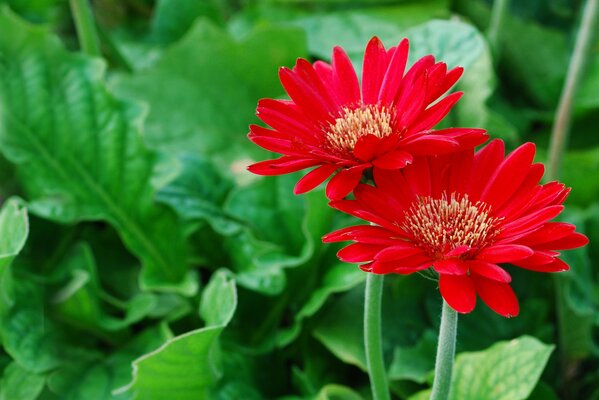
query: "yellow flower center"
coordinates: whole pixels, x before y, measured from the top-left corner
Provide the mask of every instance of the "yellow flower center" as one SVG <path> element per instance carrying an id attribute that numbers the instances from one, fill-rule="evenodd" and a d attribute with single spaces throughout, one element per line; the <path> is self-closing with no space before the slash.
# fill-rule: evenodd
<path id="1" fill-rule="evenodd" d="M 328 146 L 333 149 L 344 154 L 352 152 L 358 139 L 366 135 L 372 135 L 381 138 L 391 135 L 393 133 L 392 122 L 392 114 L 384 107 L 379 107 L 375 105 L 366 105 L 359 108 L 352 109 L 345 107 L 340 117 L 336 118 L 334 123 L 331 123 L 325 131 Z"/>
<path id="2" fill-rule="evenodd" d="M 491 206 L 481 201 L 473 204 L 466 195 L 462 196 L 454 194 L 448 199 L 445 192 L 440 200 L 429 197 L 423 197 L 416 201 L 405 214 L 405 219 L 402 226 L 406 231 L 412 235 L 416 243 L 430 255 L 436 258 L 442 258 L 444 254 L 460 246 L 468 246 L 475 250 L 491 244 L 500 231 L 498 227 L 500 222 L 504 218 L 497 218 L 490 216 Z"/>

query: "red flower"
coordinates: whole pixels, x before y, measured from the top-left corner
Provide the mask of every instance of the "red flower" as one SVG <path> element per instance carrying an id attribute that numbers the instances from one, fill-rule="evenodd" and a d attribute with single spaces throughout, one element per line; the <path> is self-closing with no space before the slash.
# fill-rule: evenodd
<path id="1" fill-rule="evenodd" d="M 505 158 L 503 141 L 495 140 L 478 152 L 468 151 L 445 156 L 416 158 L 412 165 L 398 171 L 374 170 L 374 180 L 377 187 L 361 184 L 355 190 L 355 200 L 342 200 L 330 203 L 333 207 L 370 222 L 374 225 L 348 227 L 326 235 L 322 241 L 331 242 L 351 240 L 355 242 L 339 251 L 338 256 L 342 261 L 360 263 L 363 270 L 378 274 L 396 273 L 407 274 L 432 267 L 439 275 L 439 286 L 441 294 L 451 307 L 462 314 L 474 310 L 477 295 L 494 311 L 505 317 L 516 316 L 519 311 L 518 301 L 510 286 L 511 276 L 497 264 L 509 263 L 522 268 L 542 272 L 556 272 L 570 269 L 559 257 L 557 250 L 576 248 L 587 244 L 589 239 L 575 231 L 575 226 L 561 222 L 548 222 L 562 212 L 569 190 L 557 181 L 539 185 L 544 169 L 542 164 L 532 164 L 535 148 L 532 143 L 524 144 Z"/>
<path id="2" fill-rule="evenodd" d="M 488 138 L 483 129 L 453 128 L 434 131 L 433 127 L 448 113 L 461 96 L 461 91 L 437 100 L 451 88 L 462 74 L 463 68 L 457 67 L 448 71 L 445 63 L 436 63 L 432 54 L 421 58 L 404 74 L 408 53 L 408 42 L 405 38 L 398 46 L 386 50 L 379 39 L 375 37 L 367 45 L 363 63 L 361 88 L 354 69 L 345 51 L 339 47 L 334 48 L 331 65 L 321 61 L 311 64 L 303 59 L 298 59 L 293 69 L 281 68 L 279 74 L 281 82 L 291 100 L 261 99 L 256 110 L 259 118 L 273 129 L 252 125 L 248 137 L 259 146 L 284 155 L 278 159 L 262 161 L 248 167 L 251 172 L 262 175 L 280 175 L 311 167 L 316 167 L 297 183 L 294 193 L 299 194 L 313 189 L 338 170 L 328 184 L 326 192 L 329 199 L 341 199 L 353 190 L 360 180 L 364 170 L 373 166 L 377 169 L 392 170 L 399 169 L 411 163 L 414 155 L 439 154 L 472 147 L 484 142 Z"/>

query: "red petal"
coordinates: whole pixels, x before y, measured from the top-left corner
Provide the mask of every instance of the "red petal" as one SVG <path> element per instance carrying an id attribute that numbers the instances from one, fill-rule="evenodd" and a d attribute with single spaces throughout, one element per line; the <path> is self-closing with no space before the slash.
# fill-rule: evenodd
<path id="1" fill-rule="evenodd" d="M 589 243 L 589 239 L 584 235 L 578 232 L 574 232 L 566 237 L 537 245 L 534 247 L 538 249 L 555 250 L 564 250 L 578 248 L 586 245 Z"/>
<path id="2" fill-rule="evenodd" d="M 376 167 L 383 169 L 387 169 L 391 170 L 400 169 L 411 163 L 414 160 L 411 154 L 401 150 L 397 150 L 385 154 L 373 160 L 372 164 Z"/>
<path id="3" fill-rule="evenodd" d="M 530 256 L 534 253 L 533 250 L 526 246 L 509 244 L 511 245 L 497 245 L 485 248 L 477 255 L 479 259 L 493 263 L 505 263 L 523 259 Z"/>
<path id="4" fill-rule="evenodd" d="M 375 257 L 376 260 L 384 261 L 399 260 L 416 255 L 417 254 L 423 254 L 422 250 L 410 243 L 406 242 L 402 243 L 401 241 L 397 240 L 395 244 L 380 251 Z"/>
<path id="5" fill-rule="evenodd" d="M 551 263 L 538 265 L 529 265 L 524 262 L 520 261 L 514 262 L 514 265 L 529 270 L 539 272 L 559 272 L 566 271 L 570 269 L 566 263 L 556 257 Z"/>
<path id="6" fill-rule="evenodd" d="M 368 104 L 374 104 L 378 102 L 378 98 L 379 92 L 385 72 L 387 68 L 386 55 L 385 49 L 382 43 L 377 37 L 373 37 L 368 43 L 365 52 L 363 60 L 362 77 L 362 95 L 363 103 Z"/>
<path id="7" fill-rule="evenodd" d="M 433 265 L 434 269 L 440 274 L 458 275 L 462 275 L 468 273 L 468 267 L 465 262 L 459 259 L 448 259 L 435 261 Z"/>
<path id="8" fill-rule="evenodd" d="M 518 315 L 519 311 L 518 301 L 511 287 L 508 283 L 502 283 L 473 275 L 472 278 L 475 284 L 477 293 L 484 302 L 495 312 L 505 317 L 514 317 Z"/>
<path id="9" fill-rule="evenodd" d="M 432 134 L 425 134 L 427 135 L 422 135 L 413 139 L 406 140 L 406 142 L 403 146 L 404 149 L 415 155 L 436 155 L 451 152 L 459 149 L 459 144 L 456 140 L 449 137 Z"/>
<path id="10" fill-rule="evenodd" d="M 347 246 L 337 252 L 337 257 L 342 261 L 352 263 L 356 263 L 369 261 L 373 260 L 375 256 L 383 247 L 379 245 L 374 245 L 358 243 L 354 243 Z"/>
<path id="11" fill-rule="evenodd" d="M 407 60 L 409 48 L 409 43 L 407 39 L 403 39 L 396 48 L 390 61 L 383 79 L 379 95 L 378 97 L 380 104 L 391 104 L 396 95 L 403 77 Z"/>
<path id="12" fill-rule="evenodd" d="M 457 257 L 464 254 L 473 249 L 469 246 L 465 245 L 460 245 L 444 254 L 445 257 L 448 258 Z"/>
<path id="13" fill-rule="evenodd" d="M 481 195 L 480 199 L 497 209 L 512 197 L 518 188 L 525 179 L 528 174 L 522 172 L 528 170 L 532 163 L 535 153 L 535 145 L 531 143 L 526 143 L 518 148 L 508 155 L 491 178 L 489 179 L 486 187 Z"/>
<path id="14" fill-rule="evenodd" d="M 504 158 L 504 142 L 498 138 L 490 142 L 475 153 L 472 166 L 472 174 L 468 180 L 470 185 L 467 191 L 470 194 L 471 200 L 478 200 L 490 176 L 492 175 Z"/>
<path id="15" fill-rule="evenodd" d="M 395 245 L 398 241 L 398 239 L 392 238 L 395 234 L 394 232 L 378 226 L 368 225 L 362 225 L 358 226 L 353 226 L 340 229 L 323 236 L 322 241 L 325 243 L 353 240 L 361 243 L 372 244 L 376 244 Z"/>
<path id="16" fill-rule="evenodd" d="M 368 134 L 360 137 L 356 142 L 353 152 L 354 156 L 364 162 L 371 161 L 378 149 L 378 146 L 380 142 L 379 138 L 372 134 Z"/>
<path id="17" fill-rule="evenodd" d="M 268 176 L 285 174 L 297 171 L 306 168 L 311 167 L 320 162 L 316 160 L 306 159 L 292 159 L 287 156 L 280 157 L 282 158 L 271 160 L 267 160 L 253 164 L 248 166 L 248 170 L 253 173 L 260 175 L 266 175 Z"/>
<path id="18" fill-rule="evenodd" d="M 294 191 L 295 195 L 300 194 L 310 191 L 319 185 L 339 168 L 335 165 L 330 164 L 322 165 L 311 171 L 299 180 L 295 186 Z"/>
<path id="19" fill-rule="evenodd" d="M 470 313 L 474 308 L 476 304 L 476 293 L 474 283 L 468 275 L 448 275 L 442 274 L 439 278 L 439 286 L 441 294 L 445 301 L 456 311 L 462 313 Z"/>
<path id="20" fill-rule="evenodd" d="M 333 71 L 333 78 L 336 84 L 336 87 L 343 103 L 341 104 L 352 104 L 357 103 L 360 99 L 360 90 L 357 75 L 349 58 L 343 49 L 337 46 L 333 51 L 332 63 Z"/>
<path id="21" fill-rule="evenodd" d="M 331 200 L 340 200 L 349 194 L 358 184 L 362 176 L 363 170 L 369 166 L 367 165 L 359 165 L 353 167 L 341 170 L 330 180 L 326 188 L 326 196 Z"/>
<path id="22" fill-rule="evenodd" d="M 446 116 L 453 107 L 459 100 L 463 94 L 463 92 L 456 92 L 447 96 L 435 104 L 425 110 L 415 124 L 410 127 L 410 131 L 418 132 L 431 129 L 442 119 Z"/>
<path id="23" fill-rule="evenodd" d="M 504 269 L 500 267 L 495 264 L 480 260 L 470 260 L 466 262 L 471 272 L 492 280 L 507 283 L 511 282 L 511 276 Z"/>
<path id="24" fill-rule="evenodd" d="M 558 215 L 564 210 L 564 206 L 560 205 L 554 205 L 542 209 L 527 215 L 514 221 L 508 223 L 504 225 L 498 238 L 503 238 L 534 229 L 547 222 Z"/>

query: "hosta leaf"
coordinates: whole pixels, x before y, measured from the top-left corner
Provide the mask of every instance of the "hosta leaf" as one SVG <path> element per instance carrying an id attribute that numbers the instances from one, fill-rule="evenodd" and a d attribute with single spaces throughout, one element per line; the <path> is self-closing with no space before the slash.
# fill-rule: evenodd
<path id="1" fill-rule="evenodd" d="M 44 386 L 46 378 L 44 375 L 36 374 L 28 371 L 15 362 L 14 362 L 6 367 L 2 378 L 0 381 L 0 400 L 12 400 L 16 399 L 21 400 L 33 400 L 37 399 Z"/>
<path id="2" fill-rule="evenodd" d="M 66 52 L 55 37 L 40 29 L 21 22 L 4 7 L 0 13 L 0 138 L 1 150 L 9 160 L 18 165 L 20 174 L 31 199 L 31 210 L 37 214 L 61 222 L 70 223 L 86 220 L 106 220 L 115 227 L 130 250 L 141 259 L 143 266 L 141 283 L 148 288 L 191 292 L 194 286 L 183 287 L 183 281 L 187 269 L 185 244 L 178 221 L 171 211 L 153 203 L 154 190 L 150 182 L 156 159 L 156 155 L 145 148 L 140 135 L 142 111 L 133 104 L 117 99 L 105 88 L 103 80 L 104 63 Z"/>
<path id="3" fill-rule="evenodd" d="M 218 339 L 222 331 L 230 321 L 237 305 L 237 298 L 235 284 L 227 271 L 221 270 L 215 273 L 202 295 L 200 313 L 207 323 L 206 327 L 185 333 L 166 342 L 157 350 L 145 355 L 133 362 L 133 380 L 128 386 L 119 391 L 139 399 L 162 399 L 167 398 L 177 400 L 204 398 L 212 387 L 217 383 L 222 374 L 222 368 L 220 360 L 220 350 Z"/>
<path id="4" fill-rule="evenodd" d="M 12 282 L 13 278 L 9 266 L 15 257 L 22 249 L 28 237 L 29 229 L 27 210 L 21 201 L 16 198 L 10 198 L 3 206 L 0 212 L 0 313 L 6 310 L 13 304 L 12 291 Z"/>
<path id="5" fill-rule="evenodd" d="M 459 354 L 456 359 L 450 396 L 450 400 L 522 400 L 527 398 L 535 387 L 540 376 L 554 347 L 553 345 L 546 345 L 532 337 L 524 336 L 507 342 L 499 342 L 486 350 L 478 352 Z"/>
<path id="6" fill-rule="evenodd" d="M 429 330 L 425 333 L 417 344 L 411 347 L 397 347 L 395 350 L 393 360 L 389 368 L 389 379 L 396 380 L 411 380 L 418 383 L 425 383 L 430 374 L 434 369 L 434 365 L 437 343 L 437 336 Z"/>
<path id="7" fill-rule="evenodd" d="M 257 121 L 254 116 L 257 98 L 278 96 L 282 91 L 276 73 L 278 66 L 291 64 L 297 57 L 306 54 L 302 31 L 294 28 L 262 27 L 238 42 L 225 32 L 206 19 L 199 19 L 182 39 L 166 50 L 155 66 L 132 75 L 124 75 L 115 80 L 115 88 L 120 93 L 149 104 L 150 110 L 146 125 L 148 143 L 153 146 L 178 152 L 196 152 L 228 161 L 241 160 L 237 168 L 245 170 L 249 152 L 263 154 L 257 147 L 247 140 L 248 124 Z"/>

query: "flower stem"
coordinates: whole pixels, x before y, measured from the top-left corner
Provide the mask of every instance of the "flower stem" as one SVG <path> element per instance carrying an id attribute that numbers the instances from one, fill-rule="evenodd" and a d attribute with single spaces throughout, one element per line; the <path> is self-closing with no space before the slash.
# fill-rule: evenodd
<path id="1" fill-rule="evenodd" d="M 458 317 L 457 312 L 452 309 L 444 300 L 443 302 L 441 320 L 436 359 L 434 380 L 432 389 L 431 400 L 444 400 L 448 399 L 450 392 L 455 350 L 457 330 L 457 323 Z"/>
<path id="2" fill-rule="evenodd" d="M 555 180 L 559 178 L 559 169 L 563 152 L 565 148 L 568 136 L 574 98 L 581 78 L 584 65 L 589 54 L 589 48 L 593 35 L 594 27 L 597 17 L 597 6 L 598 0 L 587 0 L 582 12 L 582 16 L 579 31 L 577 36 L 574 50 L 570 62 L 566 78 L 557 109 L 555 121 L 552 129 L 546 175 L 548 180 Z"/>
<path id="3" fill-rule="evenodd" d="M 100 56 L 101 54 L 99 41 L 89 0 L 70 0 L 70 5 L 74 20 L 81 48 L 84 53 L 93 56 Z"/>
<path id="4" fill-rule="evenodd" d="M 382 291 L 383 287 L 384 275 L 380 275 L 369 273 L 367 277 L 365 295 L 364 318 L 364 333 L 366 360 L 370 379 L 372 392 L 374 400 L 390 400 L 387 382 L 386 371 L 383 357 L 382 342 L 381 318 Z"/>
<path id="5" fill-rule="evenodd" d="M 487 38 L 491 49 L 496 59 L 499 52 L 499 34 L 504 18 L 509 6 L 509 0 L 494 0 L 489 25 L 487 29 Z"/>

